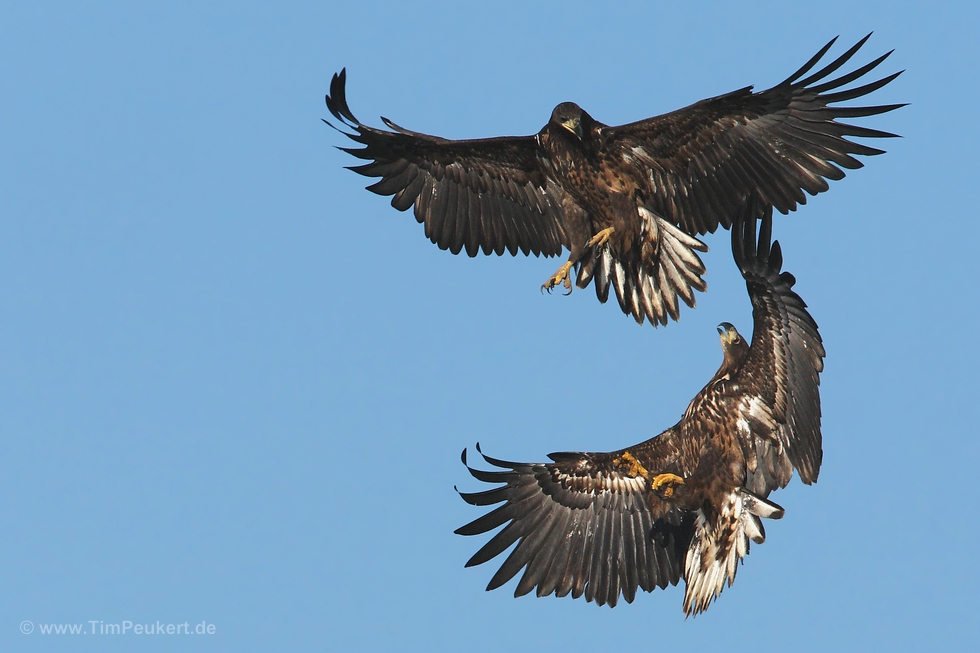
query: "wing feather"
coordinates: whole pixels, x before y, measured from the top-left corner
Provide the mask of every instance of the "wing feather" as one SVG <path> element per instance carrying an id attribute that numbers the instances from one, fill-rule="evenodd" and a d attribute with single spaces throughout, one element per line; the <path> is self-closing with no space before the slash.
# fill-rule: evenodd
<path id="1" fill-rule="evenodd" d="M 826 183 L 815 182 L 813 175 L 836 181 L 845 175 L 839 168 L 854 169 L 864 165 L 852 155 L 871 156 L 884 152 L 847 138 L 889 138 L 895 134 L 837 121 L 842 118 L 864 117 L 885 113 L 905 105 L 897 104 L 856 107 L 830 106 L 865 96 L 892 82 L 901 72 L 856 87 L 829 93 L 863 78 L 889 57 L 891 51 L 846 74 L 827 79 L 852 59 L 867 40 L 870 34 L 827 65 L 806 77 L 835 42 L 828 43 L 796 73 L 772 88 L 755 94 L 750 87 L 696 103 L 668 114 L 604 130 L 608 148 L 626 159 L 635 159 L 650 169 L 650 196 L 646 199 L 658 213 L 693 234 L 712 232 L 720 225 L 728 228 L 743 200 L 756 193 L 764 203 L 786 214 L 806 202 L 806 193 L 814 195 L 827 189 Z M 678 189 L 686 189 L 694 197 L 684 197 Z"/>
<path id="2" fill-rule="evenodd" d="M 563 217 L 560 186 L 549 182 L 547 168 L 540 163 L 535 137 L 509 137 L 454 141 L 407 130 L 382 117 L 382 121 L 393 131 L 372 128 L 359 122 L 349 109 L 346 98 L 346 74 L 345 70 L 333 76 L 326 102 L 329 111 L 350 132 L 339 130 L 364 148 L 340 148 L 368 163 L 350 168 L 360 175 L 382 178 L 367 188 L 380 195 L 393 195 L 392 206 L 401 211 L 414 205 L 416 220 L 426 223 L 425 234 L 441 248 L 457 253 L 465 247 L 468 255 L 475 256 L 478 251 L 515 254 L 519 250 L 526 254 L 553 256 L 569 245 L 562 223 Z M 479 212 L 467 210 L 475 202 L 481 207 Z"/>
<path id="3" fill-rule="evenodd" d="M 746 392 L 745 416 L 752 425 L 753 442 L 743 442 L 743 448 L 753 451 L 762 470 L 750 473 L 749 490 L 764 497 L 773 489 L 784 486 L 790 479 L 790 465 L 797 470 L 803 483 L 810 484 L 817 480 L 822 459 L 820 423 L 819 375 L 822 371 L 825 352 L 817 325 L 807 310 L 806 304 L 793 289 L 795 279 L 792 274 L 782 271 L 782 256 L 780 244 L 771 240 L 772 208 L 763 209 L 758 202 L 749 202 L 732 229 L 732 247 L 735 260 L 744 277 L 753 307 L 754 329 L 748 356 L 736 379 Z M 761 212 L 763 216 L 756 238 L 756 216 Z"/>
<path id="4" fill-rule="evenodd" d="M 515 597 L 537 590 L 537 595 L 581 596 L 600 605 L 615 605 L 621 596 L 630 603 L 639 588 L 647 591 L 677 583 L 683 573 L 683 561 L 692 530 L 693 516 L 648 496 L 645 478 L 629 476 L 614 460 L 624 452 L 552 454 L 552 463 L 528 464 L 503 461 L 482 454 L 485 462 L 497 470 L 482 470 L 468 466 L 464 450 L 462 459 L 471 475 L 479 481 L 503 485 L 480 492 L 459 494 L 469 504 L 479 506 L 501 505 L 455 531 L 463 535 L 476 535 L 503 527 L 471 557 L 466 566 L 480 565 L 514 547 L 490 580 L 487 590 L 497 588 L 524 571 L 515 588 Z M 649 470 L 672 466 L 678 455 L 673 429 L 659 437 L 630 449 Z M 658 501 L 656 514 L 649 501 Z"/>

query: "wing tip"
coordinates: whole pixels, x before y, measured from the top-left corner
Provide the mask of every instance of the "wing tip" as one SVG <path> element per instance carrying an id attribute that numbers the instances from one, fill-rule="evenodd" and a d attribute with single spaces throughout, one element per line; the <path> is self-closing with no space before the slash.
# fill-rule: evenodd
<path id="1" fill-rule="evenodd" d="M 325 102 L 328 109 L 334 117 L 348 127 L 356 128 L 360 126 L 360 123 L 352 113 L 349 108 L 346 98 L 346 66 L 338 73 L 334 73 L 330 81 L 329 92 L 325 96 Z"/>

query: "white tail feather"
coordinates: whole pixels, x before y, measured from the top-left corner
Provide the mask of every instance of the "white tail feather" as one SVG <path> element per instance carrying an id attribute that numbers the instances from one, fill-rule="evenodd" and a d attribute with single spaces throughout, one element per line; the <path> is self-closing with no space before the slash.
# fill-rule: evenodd
<path id="1" fill-rule="evenodd" d="M 734 581 L 739 563 L 749 552 L 750 540 L 759 544 L 765 541 L 764 530 L 760 518 L 780 519 L 784 513 L 782 508 L 743 489 L 739 488 L 732 491 L 720 507 L 714 519 L 710 520 L 702 510 L 698 512 L 694 536 L 686 557 L 685 572 L 686 589 L 683 606 L 687 616 L 696 615 L 705 610 L 716 597 L 720 595 L 726 584 L 730 587 Z"/>
<path id="2" fill-rule="evenodd" d="M 584 287 L 594 280 L 598 297 L 604 301 L 611 283 L 622 309 L 641 323 L 646 317 L 653 325 L 666 324 L 670 318 L 679 319 L 679 298 L 692 308 L 695 304 L 695 290 L 704 291 L 707 285 L 702 278 L 705 268 L 696 251 L 707 251 L 707 247 L 699 240 L 687 234 L 643 206 L 637 206 L 638 213 L 643 223 L 640 250 L 645 253 L 642 259 L 615 258 L 607 245 L 600 246 L 593 259 L 580 266 L 577 281 L 578 287 Z"/>

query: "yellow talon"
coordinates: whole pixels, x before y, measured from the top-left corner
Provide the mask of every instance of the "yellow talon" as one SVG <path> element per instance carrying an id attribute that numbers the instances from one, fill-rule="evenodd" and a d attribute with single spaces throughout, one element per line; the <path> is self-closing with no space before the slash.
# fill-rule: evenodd
<path id="1" fill-rule="evenodd" d="M 633 478 L 640 477 L 647 478 L 648 472 L 631 453 L 625 452 L 620 456 L 613 460 L 613 463 L 622 468 L 626 471 L 627 475 Z"/>
<path id="2" fill-rule="evenodd" d="M 559 268 L 557 272 L 542 285 L 542 291 L 546 290 L 550 293 L 553 288 L 560 284 L 562 284 L 568 291 L 568 295 L 572 290 L 572 283 L 568 273 L 572 266 L 572 262 L 568 261 Z"/>
<path id="3" fill-rule="evenodd" d="M 674 485 L 684 484 L 684 479 L 671 473 L 660 474 L 654 477 L 651 482 L 651 489 L 659 492 L 664 485 L 668 486 L 662 492 L 663 498 L 669 498 L 673 495 L 674 489 Z"/>
<path id="4" fill-rule="evenodd" d="M 608 242 L 614 231 L 614 227 L 608 227 L 595 234 L 586 244 L 586 247 L 601 246 Z"/>

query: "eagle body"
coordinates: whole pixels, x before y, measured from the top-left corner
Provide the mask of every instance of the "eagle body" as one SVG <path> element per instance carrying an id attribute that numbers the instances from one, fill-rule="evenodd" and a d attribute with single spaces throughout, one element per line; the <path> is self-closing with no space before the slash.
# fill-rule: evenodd
<path id="1" fill-rule="evenodd" d="M 360 174 L 380 179 L 367 189 L 391 197 L 391 205 L 402 212 L 411 208 L 431 242 L 455 254 L 465 250 L 468 255 L 515 253 L 556 256 L 567 250 L 570 257 L 542 288 L 566 287 L 594 285 L 598 300 L 605 302 L 612 286 L 623 311 L 640 323 L 663 324 L 679 318 L 679 300 L 694 307 L 696 291 L 704 291 L 704 266 L 698 254 L 708 249 L 697 237 L 729 226 L 747 203 L 787 213 L 829 187 L 826 181 L 844 178 L 844 170 L 863 166 L 855 156 L 879 155 L 882 151 L 850 139 L 895 136 L 843 121 L 885 113 L 903 105 L 842 106 L 838 104 L 868 95 L 898 77 L 899 72 L 862 85 L 845 88 L 880 65 L 891 52 L 845 74 L 832 77 L 866 43 L 867 36 L 837 58 L 814 71 L 835 40 L 830 42 L 790 77 L 766 91 L 755 92 L 749 87 L 708 99 L 670 113 L 619 126 L 604 125 L 571 101 L 557 105 L 545 127 L 537 135 L 453 141 L 408 130 L 382 118 L 388 130 L 370 127 L 356 120 L 346 101 L 346 70 L 334 76 L 325 103 L 358 147 L 343 149 L 366 163 L 351 168 Z"/>
<path id="2" fill-rule="evenodd" d="M 620 165 L 621 160 L 609 151 L 602 133 L 604 127 L 574 103 L 564 103 L 555 110 L 551 119 L 538 135 L 538 141 L 564 190 L 570 194 L 581 208 L 587 211 L 593 224 L 593 232 L 613 223 L 617 206 L 621 208 L 627 204 L 614 198 L 623 198 L 629 202 L 635 202 L 637 193 L 645 182 L 641 170 Z M 626 214 L 621 218 L 630 219 Z"/>
<path id="3" fill-rule="evenodd" d="M 494 472 L 469 467 L 465 450 L 462 459 L 473 478 L 498 486 L 481 492 L 460 494 L 467 503 L 478 506 L 500 505 L 455 532 L 473 536 L 500 528 L 467 563 L 467 567 L 484 563 L 513 547 L 486 588 L 498 588 L 523 570 L 514 594 L 567 595 L 614 606 L 621 597 L 632 603 L 638 589 L 649 591 L 685 580 L 684 610 L 689 616 L 702 612 L 732 581 L 751 544 L 765 541 L 762 518 L 780 519 L 784 509 L 768 500 L 771 491 L 786 486 L 795 470 L 806 485 L 816 481 L 821 462 L 819 379 L 825 353 L 817 326 L 802 300 L 792 289 L 796 279 L 783 270 L 780 243 L 771 241 L 771 210 L 750 203 L 736 216 L 732 231 L 732 248 L 753 305 L 753 333 L 750 345 L 728 322 L 720 326 L 723 361 L 718 371 L 690 403 L 678 423 L 645 442 L 609 453 L 551 453 L 551 463 L 514 463 L 483 456 Z M 762 225 L 756 238 L 756 215 L 762 213 Z"/>
<path id="4" fill-rule="evenodd" d="M 646 223 L 659 221 L 644 205 L 642 189 L 647 183 L 642 169 L 624 164 L 624 160 L 609 148 L 604 130 L 609 127 L 598 122 L 574 103 L 566 102 L 557 106 L 551 119 L 538 135 L 537 140 L 553 170 L 555 178 L 568 196 L 566 213 L 577 214 L 580 218 L 566 223 L 570 261 L 580 262 L 586 259 L 589 239 L 606 230 L 612 230 L 603 247 L 610 263 L 632 261 L 637 269 L 628 271 L 619 263 L 621 275 L 652 284 L 658 268 L 659 252 L 659 229 Z M 707 247 L 695 239 L 684 239 L 679 245 L 680 250 L 688 249 L 680 267 L 684 275 L 674 290 L 693 306 L 694 298 L 690 288 L 704 290 L 703 265 L 693 250 L 706 251 Z M 578 283 L 583 287 L 588 285 L 591 266 L 584 269 Z M 670 307 L 650 310 L 661 316 L 666 310 L 676 313 L 676 303 Z M 601 299 L 605 301 L 609 283 L 602 283 Z"/>

